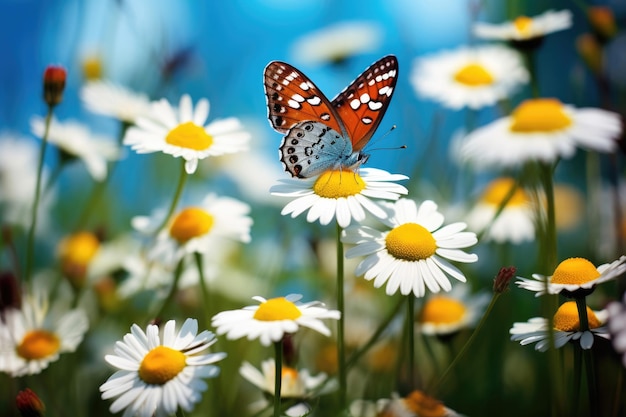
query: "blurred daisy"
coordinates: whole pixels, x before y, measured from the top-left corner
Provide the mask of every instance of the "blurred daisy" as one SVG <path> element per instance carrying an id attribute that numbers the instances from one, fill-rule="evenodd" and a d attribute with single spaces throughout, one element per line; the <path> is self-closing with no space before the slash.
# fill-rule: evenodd
<path id="1" fill-rule="evenodd" d="M 496 24 L 481 22 L 475 23 L 473 30 L 475 35 L 480 38 L 494 40 L 517 41 L 525 41 L 541 37 L 552 33 L 570 28 L 572 25 L 572 12 L 568 10 L 557 11 L 549 10 L 541 14 L 533 17 L 521 16 L 512 21 L 508 21 L 500 24 Z"/>
<path id="2" fill-rule="evenodd" d="M 196 319 L 186 319 L 180 330 L 176 333 L 174 320 L 167 321 L 163 329 L 163 337 L 159 337 L 159 328 L 155 325 L 148 325 L 145 333 L 136 323 L 131 326 L 131 333 L 126 334 L 122 341 L 116 342 L 114 354 L 106 355 L 105 360 L 111 365 L 119 369 L 100 387 L 102 400 L 116 398 L 109 408 L 111 413 L 117 413 L 125 409 L 124 416 L 161 417 L 173 415 L 180 408 L 186 412 L 191 412 L 195 404 L 200 401 L 201 395 L 208 387 L 203 379 L 217 377 L 220 371 L 214 363 L 223 359 L 226 353 L 201 353 L 216 342 L 214 334 L 206 330 L 199 333 Z"/>
<path id="3" fill-rule="evenodd" d="M 417 298 L 425 295 L 426 287 L 435 294 L 441 290 L 450 291 L 452 287 L 447 275 L 463 282 L 467 281 L 464 274 L 447 260 L 468 263 L 476 262 L 478 258 L 475 254 L 468 254 L 461 250 L 477 243 L 476 234 L 462 231 L 467 227 L 464 223 L 455 223 L 442 227 L 445 218 L 437 209 L 437 205 L 431 201 L 424 201 L 418 208 L 414 200 L 402 199 L 394 203 L 386 203 L 391 217 L 382 220 L 391 230 L 382 232 L 367 226 L 354 226 L 345 230 L 341 241 L 357 245 L 346 252 L 346 257 L 367 256 L 357 267 L 355 275 L 363 275 L 366 280 L 374 280 L 374 285 L 377 289 L 387 282 L 386 292 L 389 296 L 399 291 L 406 296 L 412 292 Z"/>
<path id="4" fill-rule="evenodd" d="M 607 307 L 609 317 L 608 322 L 608 326 L 611 336 L 613 346 L 616 352 L 622 355 L 622 363 L 626 368 L 626 294 L 621 302 L 613 301 Z"/>
<path id="5" fill-rule="evenodd" d="M 49 309 L 49 302 L 45 293 L 39 292 L 34 295 L 24 297 L 21 309 L 9 309 L 4 311 L 4 320 L 0 322 L 0 371 L 8 373 L 14 377 L 39 373 L 57 360 L 62 353 L 74 352 L 82 341 L 85 333 L 88 329 L 88 321 L 86 313 L 80 309 L 64 311 L 57 307 L 54 311 Z"/>
<path id="6" fill-rule="evenodd" d="M 549 294 L 561 294 L 567 297 L 574 297 L 585 296 L 593 292 L 596 285 L 619 278 L 626 270 L 626 255 L 623 255 L 617 260 L 611 263 L 602 264 L 596 268 L 591 262 L 583 258 L 570 258 L 563 261 L 556 268 L 552 276 L 546 276 L 538 274 L 532 274 L 533 279 L 529 279 L 520 277 L 515 283 L 521 288 L 536 292 L 536 297 L 546 293 L 546 286 Z"/>
<path id="7" fill-rule="evenodd" d="M 579 147 L 598 152 L 613 152 L 617 147 L 616 139 L 622 132 L 620 117 L 615 113 L 595 108 L 576 108 L 562 104 L 559 100 L 551 98 L 539 98 L 523 101 L 509 116 L 501 118 L 468 134 L 462 141 L 459 150 L 462 160 L 473 163 L 477 166 L 516 167 L 528 161 L 552 162 L 560 158 L 571 158 Z"/>
<path id="8" fill-rule="evenodd" d="M 370 198 L 396 200 L 403 194 L 407 194 L 408 190 L 403 186 L 391 182 L 408 179 L 405 175 L 391 174 L 382 170 L 370 168 L 363 168 L 356 172 L 345 170 L 336 170 L 326 171 L 317 177 L 301 179 L 281 179 L 278 184 L 269 189 L 272 195 L 295 198 L 280 211 L 282 215 L 289 215 L 293 218 L 308 210 L 307 221 L 311 223 L 319 220 L 320 224 L 327 225 L 336 217 L 338 225 L 343 228 L 347 227 L 353 219 L 358 222 L 362 222 L 366 218 L 364 209 L 379 218 L 384 218 L 387 214 L 380 206 L 373 202 Z"/>
<path id="9" fill-rule="evenodd" d="M 109 81 L 102 81 L 98 80 L 89 82 L 82 87 L 80 91 L 80 97 L 87 109 L 94 113 L 115 118 L 119 120 L 130 124 L 134 124 L 137 118 L 148 114 L 150 110 L 150 100 L 146 94 L 134 92 L 122 86 Z"/>
<path id="10" fill-rule="evenodd" d="M 470 229 L 478 232 L 485 230 L 485 240 L 492 240 L 498 243 L 510 242 L 516 244 L 533 240 L 535 236 L 534 211 L 531 197 L 523 188 L 516 186 L 514 178 L 502 177 L 491 181 L 486 187 L 479 200 L 469 213 L 465 219 Z M 516 187 L 506 205 L 496 217 L 497 213 L 505 199 L 514 188 Z"/>
<path id="11" fill-rule="evenodd" d="M 93 259 L 97 256 L 100 246 L 100 240 L 93 233 L 85 231 L 81 231 L 66 236 L 61 240 L 57 248 L 57 256 L 60 262 L 61 270 L 66 278 L 67 278 L 74 288 L 82 288 L 88 275 L 88 270 Z"/>
<path id="12" fill-rule="evenodd" d="M 249 217 L 250 207 L 246 204 L 230 197 L 219 197 L 214 194 L 208 194 L 199 205 L 185 207 L 173 215 L 167 226 L 160 231 L 154 246 L 150 251 L 149 257 L 155 260 L 157 259 L 166 264 L 171 264 L 179 260 L 187 254 L 194 253 L 210 253 L 221 240 L 228 239 L 246 243 L 250 242 L 250 230 L 253 220 Z M 137 216 L 132 219 L 132 224 L 135 229 L 146 234 L 153 234 L 163 222 L 162 212 L 158 212 L 151 217 Z"/>
<path id="13" fill-rule="evenodd" d="M 436 335 L 443 336 L 455 333 L 462 329 L 474 326 L 483 313 L 486 306 L 490 298 L 489 294 L 485 293 L 471 294 L 467 286 L 456 286 L 449 294 L 443 295 L 438 294 L 429 296 L 424 303 L 418 318 L 418 323 L 421 333 L 428 335 Z"/>
<path id="14" fill-rule="evenodd" d="M 120 150 L 113 140 L 107 137 L 92 134 L 85 125 L 79 123 L 74 121 L 60 122 L 54 118 L 51 120 L 48 137 L 48 141 L 56 146 L 64 153 L 71 157 L 81 159 L 86 166 L 87 170 L 94 179 L 98 181 L 104 180 L 107 174 L 107 162 L 118 159 L 120 155 Z M 44 118 L 37 116 L 33 116 L 30 121 L 32 133 L 40 138 L 44 135 L 45 125 Z"/>
<path id="15" fill-rule="evenodd" d="M 411 76 L 411 82 L 418 95 L 440 102 L 444 106 L 454 109 L 459 109 L 466 107 L 477 109 L 495 104 L 500 100 L 510 97 L 517 90 L 529 81 L 529 75 L 519 54 L 515 51 L 507 47 L 495 45 L 489 45 L 472 48 L 465 47 L 452 51 L 442 52 L 415 60 Z"/>
<path id="16" fill-rule="evenodd" d="M 375 402 L 366 400 L 356 400 L 352 402 L 349 408 L 351 416 L 356 417 L 421 417 L 425 416 L 432 417 L 460 417 L 460 415 L 453 410 L 446 407 L 438 400 L 425 394 L 422 391 L 416 390 L 407 395 L 407 397 L 400 397 L 396 394 L 392 395 L 391 399 L 381 399 Z"/>
<path id="17" fill-rule="evenodd" d="M 226 333 L 226 337 L 230 340 L 238 339 L 245 336 L 250 340 L 259 338 L 261 343 L 266 346 L 281 340 L 285 334 L 297 332 L 300 326 L 307 327 L 326 336 L 330 336 L 330 330 L 320 319 L 330 319 L 339 320 L 340 312 L 336 310 L 328 310 L 318 301 L 303 303 L 298 303 L 302 295 L 292 294 L 285 297 L 267 299 L 257 296 L 252 298 L 261 304 L 257 306 L 248 306 L 241 309 L 220 312 L 212 318 L 212 326 L 216 327 L 218 336 Z"/>
<path id="18" fill-rule="evenodd" d="M 186 159 L 185 168 L 188 174 L 195 173 L 199 160 L 212 156 L 238 152 L 246 150 L 250 135 L 242 129 L 240 122 L 235 118 L 228 118 L 205 125 L 209 112 L 209 103 L 207 99 L 202 99 L 193 107 L 190 96 L 186 94 L 181 97 L 178 109 L 172 107 L 170 103 L 165 99 L 153 103 L 148 117 L 141 117 L 136 120 L 136 125 L 128 130 L 124 138 L 124 143 L 139 153 L 161 152 Z"/>
<path id="19" fill-rule="evenodd" d="M 590 349 L 593 345 L 595 336 L 609 339 L 610 337 L 608 330 L 604 325 L 607 320 L 607 314 L 606 310 L 600 311 L 593 311 L 587 306 L 587 312 L 588 322 L 590 330 L 581 332 L 578 311 L 575 301 L 569 301 L 562 304 L 557 311 L 553 318 L 554 330 L 554 344 L 555 348 L 562 348 L 567 342 L 580 340 L 580 346 L 584 349 Z M 542 317 L 532 318 L 524 323 L 516 322 L 510 330 L 511 338 L 512 341 L 519 341 L 521 345 L 525 345 L 536 343 L 535 349 L 539 351 L 546 351 L 549 347 L 549 320 Z"/>
<path id="20" fill-rule="evenodd" d="M 292 48 L 292 53 L 295 60 L 308 64 L 317 64 L 329 62 L 333 63 L 342 62 L 351 56 L 373 52 L 379 48 L 382 38 L 381 28 L 373 22 L 355 21 L 351 22 L 339 22 L 303 36 L 295 41 Z"/>

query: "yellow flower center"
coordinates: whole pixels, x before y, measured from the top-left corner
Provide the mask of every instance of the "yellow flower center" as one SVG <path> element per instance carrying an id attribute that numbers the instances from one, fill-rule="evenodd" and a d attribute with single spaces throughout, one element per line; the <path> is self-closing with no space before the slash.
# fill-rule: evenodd
<path id="1" fill-rule="evenodd" d="M 515 185 L 515 179 L 504 177 L 493 180 L 486 188 L 482 196 L 482 201 L 493 206 L 500 206 Z M 508 201 L 506 206 L 521 206 L 529 203 L 530 199 L 527 193 L 519 187 L 517 187 Z"/>
<path id="2" fill-rule="evenodd" d="M 103 73 L 103 69 L 102 60 L 97 56 L 89 56 L 84 59 L 82 63 L 82 67 L 83 73 L 84 78 L 89 81 L 98 80 L 102 78 Z"/>
<path id="3" fill-rule="evenodd" d="M 445 324 L 459 323 L 462 320 L 466 313 L 466 308 L 463 303 L 453 298 L 442 296 L 436 296 L 429 299 L 424 306 L 421 313 L 420 320 L 422 323 Z"/>
<path id="4" fill-rule="evenodd" d="M 184 209 L 177 214 L 171 224 L 169 230 L 170 236 L 181 244 L 187 243 L 190 239 L 207 234 L 213 226 L 214 220 L 213 216 L 202 209 L 194 207 L 190 207 Z"/>
<path id="5" fill-rule="evenodd" d="M 553 320 L 555 329 L 561 331 L 579 331 L 580 329 L 579 315 L 575 301 L 568 301 L 561 305 L 554 316 Z M 592 310 L 588 307 L 586 308 L 589 326 L 590 329 L 600 327 L 601 324 Z"/>
<path id="6" fill-rule="evenodd" d="M 572 119 L 565 113 L 563 104 L 558 100 L 550 98 L 541 98 L 539 99 L 530 99 L 523 102 L 512 112 L 512 121 L 510 127 L 511 132 L 527 133 L 542 132 L 552 132 L 564 129 L 572 125 Z"/>
<path id="7" fill-rule="evenodd" d="M 58 352 L 60 345 L 60 339 L 53 333 L 42 329 L 38 329 L 27 332 L 18 346 L 17 346 L 16 351 L 19 356 L 27 360 L 36 360 L 48 357 Z"/>
<path id="8" fill-rule="evenodd" d="M 472 63 L 467 65 L 459 70 L 454 76 L 454 80 L 462 84 L 472 87 L 476 87 L 481 86 L 488 85 L 492 84 L 494 80 L 492 75 L 485 67 L 481 65 L 476 63 Z"/>
<path id="9" fill-rule="evenodd" d="M 100 244 L 99 239 L 93 234 L 89 232 L 79 232 L 65 238 L 60 242 L 58 251 L 61 264 L 61 268 L 65 276 L 69 278 L 72 284 L 81 287 L 86 276 L 88 266 L 98 251 Z"/>
<path id="10" fill-rule="evenodd" d="M 435 254 L 437 247 L 435 239 L 429 231 L 419 224 L 411 223 L 407 223 L 396 227 L 389 232 L 385 241 L 387 250 L 394 258 L 410 261 L 416 261 L 426 259 Z"/>
<path id="11" fill-rule="evenodd" d="M 580 285 L 596 279 L 601 275 L 593 264 L 589 261 L 583 258 L 570 258 L 561 262 L 557 267 L 552 277 L 551 282 L 557 284 L 575 284 Z"/>
<path id="12" fill-rule="evenodd" d="M 197 125 L 192 122 L 187 122 L 178 125 L 168 133 L 165 140 L 168 144 L 184 148 L 196 150 L 198 151 L 208 149 L 213 143 L 213 137 L 206 132 L 204 128 Z"/>
<path id="13" fill-rule="evenodd" d="M 314 193 L 324 198 L 340 199 L 339 198 L 352 196 L 360 193 L 367 186 L 358 173 L 348 170 L 331 170 L 325 172 L 318 177 L 313 186 Z"/>
<path id="14" fill-rule="evenodd" d="M 533 23 L 533 19 L 526 16 L 518 16 L 513 22 L 514 27 L 521 36 L 526 37 L 530 36 Z"/>
<path id="15" fill-rule="evenodd" d="M 287 379 L 291 379 L 293 381 L 297 381 L 298 377 L 298 371 L 294 368 L 282 365 L 282 371 L 281 373 L 283 380 Z"/>
<path id="16" fill-rule="evenodd" d="M 262 303 L 254 314 L 253 318 L 257 320 L 264 321 L 295 320 L 302 315 L 302 314 L 298 307 L 292 302 L 283 297 L 270 299 Z"/>
<path id="17" fill-rule="evenodd" d="M 416 390 L 408 395 L 404 400 L 404 403 L 408 409 L 416 415 L 422 417 L 444 417 L 447 413 L 442 403 L 436 399 L 427 395 L 420 391 Z"/>
<path id="18" fill-rule="evenodd" d="M 157 385 L 163 385 L 178 375 L 186 367 L 186 356 L 180 351 L 163 346 L 158 346 L 146 354 L 140 365 L 138 372 L 140 378 L 148 384 Z"/>

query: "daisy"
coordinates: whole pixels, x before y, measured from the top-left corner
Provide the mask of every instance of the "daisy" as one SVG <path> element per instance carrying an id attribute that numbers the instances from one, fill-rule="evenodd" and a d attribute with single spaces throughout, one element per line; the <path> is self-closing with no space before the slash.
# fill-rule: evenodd
<path id="1" fill-rule="evenodd" d="M 94 179 L 98 181 L 104 180 L 107 174 L 107 162 L 117 160 L 120 155 L 120 150 L 113 140 L 107 137 L 92 134 L 85 125 L 74 121 L 60 122 L 54 117 L 50 124 L 47 140 L 58 147 L 61 151 L 71 156 L 82 160 L 86 166 L 87 170 Z M 32 133 L 39 137 L 43 137 L 45 129 L 45 123 L 44 118 L 37 116 L 33 116 L 30 121 Z"/>
<path id="2" fill-rule="evenodd" d="M 593 345 L 595 336 L 601 337 L 607 339 L 611 338 L 605 325 L 608 316 L 606 311 L 593 311 L 587 306 L 587 313 L 589 330 L 581 332 L 577 307 L 575 301 L 569 301 L 562 304 L 557 311 L 553 318 L 554 330 L 554 344 L 555 348 L 560 348 L 573 339 L 575 341 L 580 339 L 580 346 L 584 349 L 590 349 Z M 511 338 L 512 341 L 520 341 L 521 345 L 536 343 L 535 349 L 539 351 L 546 351 L 549 347 L 550 340 L 548 327 L 549 323 L 548 319 L 541 317 L 535 317 L 523 323 L 516 322 L 510 330 Z"/>
<path id="3" fill-rule="evenodd" d="M 478 231 L 486 230 L 485 240 L 492 240 L 498 243 L 510 242 L 516 244 L 533 240 L 535 235 L 534 211 L 531 196 L 522 187 L 517 187 L 514 178 L 502 177 L 491 181 L 485 188 L 479 200 L 468 214 L 465 220 L 471 230 Z M 497 214 L 506 198 L 514 187 L 516 187 L 503 209 Z"/>
<path id="4" fill-rule="evenodd" d="M 102 81 L 98 80 L 89 82 L 82 87 L 80 91 L 80 97 L 87 109 L 95 113 L 115 118 L 119 120 L 130 124 L 134 124 L 137 118 L 147 115 L 150 109 L 150 100 L 146 94 L 134 92 L 120 85 L 115 84 L 110 81 Z"/>
<path id="5" fill-rule="evenodd" d="M 180 330 L 176 333 L 174 320 L 167 321 L 163 329 L 163 337 L 159 337 L 159 328 L 155 325 L 148 325 L 145 333 L 136 323 L 132 325 L 130 333 L 125 334 L 123 341 L 116 342 L 114 354 L 106 355 L 104 360 L 118 369 L 100 388 L 102 400 L 116 398 L 109 409 L 111 413 L 117 413 L 125 409 L 124 416 L 156 417 L 173 415 L 179 407 L 186 412 L 191 412 L 195 404 L 200 401 L 201 395 L 208 387 L 203 379 L 217 377 L 220 371 L 213 363 L 222 360 L 226 353 L 201 353 L 216 342 L 214 334 L 206 330 L 199 333 L 196 319 L 186 319 Z"/>
<path id="6" fill-rule="evenodd" d="M 608 326 L 611 336 L 613 346 L 616 352 L 622 355 L 622 362 L 626 368 L 626 294 L 621 303 L 616 301 L 610 303 L 607 307 L 609 317 Z"/>
<path id="7" fill-rule="evenodd" d="M 135 127 L 131 127 L 125 134 L 124 143 L 139 153 L 161 152 L 185 159 L 185 167 L 187 174 L 195 173 L 198 164 L 198 160 L 213 156 L 237 152 L 246 150 L 250 135 L 242 129 L 240 122 L 235 118 L 228 118 L 205 125 L 209 112 L 209 103 L 207 99 L 200 99 L 194 108 L 189 95 L 182 95 L 178 109 L 173 108 L 165 98 L 157 102 L 153 102 L 148 116 L 137 118 Z"/>
<path id="8" fill-rule="evenodd" d="M 458 110 L 464 107 L 476 109 L 496 104 L 498 101 L 509 97 L 523 85 L 529 82 L 529 75 L 519 54 L 515 51 L 507 47 L 496 45 L 486 45 L 477 47 L 463 47 L 456 50 L 442 52 L 415 60 L 410 80 L 417 94 L 423 97 L 437 101 L 446 107 Z"/>
<path id="9" fill-rule="evenodd" d="M 241 309 L 220 312 L 212 318 L 212 326 L 216 327 L 218 336 L 226 333 L 226 337 L 230 340 L 238 339 L 245 336 L 250 340 L 258 338 L 263 345 L 268 346 L 273 342 L 280 342 L 285 334 L 294 333 L 298 330 L 300 326 L 307 327 L 329 337 L 331 332 L 320 319 L 332 319 L 337 320 L 341 317 L 339 311 L 326 309 L 322 303 L 317 301 L 305 303 L 298 303 L 302 295 L 292 294 L 285 297 L 280 297 L 269 299 L 257 296 L 252 298 L 261 304 L 257 306 L 248 306 Z"/>
<path id="10" fill-rule="evenodd" d="M 100 246 L 100 240 L 92 232 L 80 231 L 64 237 L 60 242 L 57 249 L 57 254 L 63 274 L 70 282 L 74 288 L 83 288 L 88 274 L 88 270 L 93 259 L 97 256 Z"/>
<path id="11" fill-rule="evenodd" d="M 336 63 L 355 55 L 368 53 L 376 51 L 380 45 L 382 38 L 381 28 L 376 23 L 361 21 L 346 22 L 337 23 L 308 34 L 295 41 L 292 48 L 294 59 L 309 64 L 317 64 L 329 62 Z"/>
<path id="12" fill-rule="evenodd" d="M 62 353 L 74 352 L 82 341 L 88 327 L 88 321 L 86 313 L 80 309 L 62 311 L 59 307 L 51 312 L 46 293 L 39 292 L 34 295 L 24 297 L 21 309 L 9 309 L 4 311 L 4 320 L 0 322 L 0 371 L 8 373 L 14 377 L 37 374 L 47 368 L 49 364 L 56 361 Z"/>
<path id="13" fill-rule="evenodd" d="M 533 17 L 519 16 L 515 20 L 497 24 L 478 22 L 473 27 L 474 34 L 479 38 L 495 40 L 516 41 L 527 41 L 536 38 L 540 38 L 552 33 L 570 28 L 572 25 L 572 12 L 568 10 L 557 11 L 549 10 L 541 14 Z"/>
<path id="14" fill-rule="evenodd" d="M 166 264 L 171 264 L 179 260 L 187 254 L 194 253 L 210 253 L 221 240 L 228 239 L 247 243 L 251 240 L 250 231 L 253 221 L 248 215 L 250 211 L 250 206 L 233 198 L 225 197 L 219 197 L 214 194 L 208 194 L 200 204 L 183 208 L 173 215 L 166 227 L 162 228 L 149 255 L 150 259 L 157 259 Z M 132 224 L 135 229 L 147 234 L 153 234 L 162 223 L 162 212 L 158 212 L 151 217 L 138 216 L 132 219 Z"/>
<path id="15" fill-rule="evenodd" d="M 525 100 L 508 116 L 499 119 L 470 133 L 462 140 L 459 151 L 463 161 L 473 163 L 478 166 L 513 167 L 521 165 L 528 161 L 540 161 L 549 163 L 561 158 L 571 158 L 579 147 L 598 152 L 613 152 L 617 147 L 616 139 L 622 132 L 621 120 L 617 114 L 597 108 L 576 108 L 563 104 L 558 100 L 551 97 Z"/>
<path id="16" fill-rule="evenodd" d="M 470 294 L 468 287 L 464 286 L 456 286 L 449 294 L 443 295 L 438 294 L 428 297 L 425 301 L 418 318 L 418 323 L 421 333 L 428 335 L 438 335 L 443 336 L 453 334 L 464 328 L 473 327 L 481 316 L 490 298 L 488 293 Z"/>
<path id="17" fill-rule="evenodd" d="M 357 267 L 355 275 L 363 275 L 366 280 L 374 280 L 374 285 L 377 289 L 387 282 L 386 293 L 391 296 L 399 290 L 404 296 L 412 292 L 417 297 L 423 297 L 427 288 L 435 294 L 441 290 L 450 291 L 452 287 L 447 275 L 465 283 L 466 279 L 460 270 L 451 264 L 448 260 L 466 263 L 476 262 L 478 258 L 476 254 L 468 254 L 461 250 L 477 243 L 476 234 L 462 231 L 467 227 L 464 223 L 455 223 L 442 227 L 445 218 L 437 209 L 437 205 L 431 201 L 424 201 L 418 208 L 414 200 L 402 199 L 394 203 L 386 204 L 391 214 L 389 218 L 381 220 L 391 229 L 386 231 L 379 231 L 367 226 L 356 226 L 346 229 L 342 238 L 343 243 L 357 244 L 346 252 L 346 257 L 367 256 Z"/>
<path id="18" fill-rule="evenodd" d="M 404 186 L 390 182 L 407 179 L 406 175 L 392 174 L 382 170 L 370 168 L 363 168 L 356 172 L 345 170 L 335 170 L 327 171 L 315 178 L 297 179 L 281 179 L 279 184 L 272 187 L 269 193 L 278 196 L 295 198 L 280 211 L 282 215 L 289 215 L 293 218 L 308 210 L 306 219 L 310 223 L 319 220 L 320 224 L 327 225 L 336 217 L 338 225 L 343 228 L 347 227 L 353 219 L 358 222 L 362 222 L 366 218 L 364 209 L 379 218 L 384 218 L 387 214 L 380 206 L 373 202 L 371 198 L 395 200 L 402 194 L 407 194 L 408 190 Z"/>
<path id="19" fill-rule="evenodd" d="M 626 270 L 626 255 L 622 255 L 618 260 L 595 267 L 591 262 L 583 258 L 570 258 L 563 261 L 556 268 L 552 276 L 546 276 L 538 274 L 532 274 L 533 279 L 529 279 L 520 277 L 515 283 L 521 288 L 536 292 L 536 297 L 546 293 L 546 286 L 549 294 L 561 294 L 567 297 L 574 297 L 585 296 L 594 291 L 596 285 L 619 278 Z"/>
<path id="20" fill-rule="evenodd" d="M 446 407 L 438 400 L 425 394 L 422 391 L 416 390 L 404 397 L 400 397 L 396 394 L 392 395 L 391 399 L 380 399 L 376 402 L 365 400 L 356 400 L 352 402 L 349 408 L 351 417 L 418 417 L 424 416 L 435 417 L 460 417 L 460 415 L 453 410 Z"/>

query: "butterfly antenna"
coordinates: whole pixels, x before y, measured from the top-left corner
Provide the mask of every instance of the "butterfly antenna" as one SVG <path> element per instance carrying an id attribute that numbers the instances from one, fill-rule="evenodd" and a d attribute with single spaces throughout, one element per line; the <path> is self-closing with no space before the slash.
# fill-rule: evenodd
<path id="1" fill-rule="evenodd" d="M 368 145 L 372 145 L 378 142 L 383 139 L 387 136 L 394 130 L 398 127 L 396 125 L 392 125 L 390 129 L 383 134 L 383 135 L 372 140 Z M 407 149 L 407 145 L 400 145 L 402 146 L 395 147 L 373 148 L 367 147 L 367 151 L 369 152 L 373 151 L 386 150 L 390 150 Z"/>

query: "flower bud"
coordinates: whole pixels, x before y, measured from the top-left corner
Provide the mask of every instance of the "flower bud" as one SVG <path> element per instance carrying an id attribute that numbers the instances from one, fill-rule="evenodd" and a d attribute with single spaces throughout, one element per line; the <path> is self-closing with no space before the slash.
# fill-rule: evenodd
<path id="1" fill-rule="evenodd" d="M 26 388 L 25 390 L 21 391 L 17 394 L 16 401 L 16 405 L 19 412 L 22 417 L 40 417 L 44 416 L 45 407 L 43 403 L 37 395 L 30 389 Z"/>
<path id="2" fill-rule="evenodd" d="M 502 267 L 498 273 L 494 280 L 493 288 L 494 292 L 500 294 L 507 290 L 511 279 L 516 275 L 516 269 L 513 265 L 509 267 Z"/>
<path id="3" fill-rule="evenodd" d="M 598 6 L 588 7 L 587 15 L 589 22 L 594 32 L 601 42 L 606 42 L 614 37 L 618 31 L 613 12 L 609 7 Z"/>
<path id="4" fill-rule="evenodd" d="M 63 67 L 50 65 L 45 69 L 43 78 L 44 94 L 44 100 L 50 107 L 57 105 L 62 101 L 66 80 L 66 71 Z"/>

